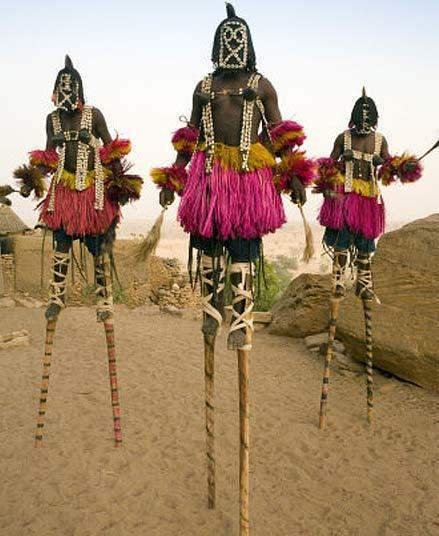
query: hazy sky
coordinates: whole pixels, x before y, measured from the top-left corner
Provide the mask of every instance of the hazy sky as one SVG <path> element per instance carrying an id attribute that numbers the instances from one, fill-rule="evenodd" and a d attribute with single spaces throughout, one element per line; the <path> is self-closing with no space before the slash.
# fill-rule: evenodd
<path id="1" fill-rule="evenodd" d="M 45 147 L 45 115 L 52 110 L 50 98 L 56 74 L 63 65 L 64 53 L 69 53 L 83 78 L 87 101 L 102 110 L 112 131 L 132 138 L 134 149 L 130 157 L 137 173 L 146 176 L 151 166 L 170 163 L 175 156 L 169 141 L 172 131 L 179 127 L 178 115 L 190 113 L 191 97 L 195 84 L 211 69 L 210 54 L 214 31 L 225 15 L 224 2 L 219 0 L 164 1 L 160 2 L 107 0 L 65 2 L 18 0 L 14 2 L 0 0 L 0 59 L 1 71 L 0 98 L 3 103 L 1 136 L 0 183 L 9 183 L 13 168 L 24 162 L 28 150 Z M 409 149 L 419 154 L 439 139 L 439 79 L 437 73 L 439 4 L 437 0 L 404 1 L 376 0 L 355 3 L 343 0 L 283 1 L 235 0 L 236 12 L 247 20 L 252 31 L 260 71 L 272 81 L 278 91 L 284 118 L 293 118 L 304 124 L 308 135 L 306 147 L 311 156 L 325 156 L 330 152 L 335 136 L 346 127 L 353 104 L 364 84 L 377 103 L 381 117 L 380 129 L 390 142 L 391 153 Z M 412 219 L 436 212 L 438 201 L 439 151 L 426 160 L 425 179 L 413 186 L 394 186 L 384 190 L 390 219 Z M 140 201 L 124 210 L 125 217 L 150 219 L 158 213 L 157 190 L 147 181 Z M 32 202 L 14 197 L 14 208 L 29 223 L 35 219 Z M 316 216 L 319 200 L 315 195 L 307 207 L 310 220 Z M 290 207 L 287 215 L 292 219 L 297 219 L 297 209 Z"/>

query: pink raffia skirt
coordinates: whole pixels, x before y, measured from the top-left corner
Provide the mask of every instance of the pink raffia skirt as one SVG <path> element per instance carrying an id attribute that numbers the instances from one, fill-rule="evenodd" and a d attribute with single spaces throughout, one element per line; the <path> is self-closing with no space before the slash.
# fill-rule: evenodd
<path id="1" fill-rule="evenodd" d="M 385 229 L 385 207 L 383 201 L 379 202 L 378 198 L 373 198 L 361 196 L 355 193 L 349 193 L 347 194 L 341 194 L 335 198 L 326 198 L 319 212 L 318 220 L 321 225 L 332 229 L 341 230 L 347 226 L 353 232 L 361 234 L 367 239 L 376 239 L 384 233 Z"/>
<path id="2" fill-rule="evenodd" d="M 220 159 L 216 157 L 211 174 L 205 172 L 205 152 L 197 151 L 193 158 L 178 212 L 178 219 L 186 232 L 202 237 L 223 240 L 236 238 L 253 239 L 274 232 L 284 224 L 286 219 L 282 200 L 274 185 L 272 167 L 266 165 L 249 172 L 238 171 L 231 165 L 226 167 Z"/>
<path id="3" fill-rule="evenodd" d="M 47 225 L 49 229 L 54 230 L 63 229 L 70 236 L 79 237 L 100 235 L 104 234 L 115 220 L 119 222 L 120 216 L 120 210 L 118 202 L 111 202 L 105 194 L 104 207 L 102 211 L 94 209 L 95 195 L 95 190 L 94 186 L 88 188 L 82 191 L 73 190 L 62 185 L 58 184 L 55 191 L 55 208 L 54 212 L 49 212 L 48 209 L 50 198 L 50 192 L 46 197 L 40 206 L 40 220 Z"/>

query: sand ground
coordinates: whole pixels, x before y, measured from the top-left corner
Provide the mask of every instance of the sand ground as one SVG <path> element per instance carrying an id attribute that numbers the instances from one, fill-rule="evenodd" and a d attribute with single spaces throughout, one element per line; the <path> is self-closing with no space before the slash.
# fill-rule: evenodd
<path id="1" fill-rule="evenodd" d="M 238 424 L 237 369 L 235 354 L 225 351 L 225 334 L 218 342 L 216 420 L 218 509 L 212 513 L 206 506 L 204 451 L 204 383 L 199 322 L 163 315 L 150 306 L 134 310 L 118 307 L 116 323 L 124 439 L 123 449 L 114 450 L 103 327 L 96 325 L 92 309 L 74 307 L 64 312 L 59 322 L 51 378 L 45 444 L 42 450 L 33 449 L 33 439 L 40 382 L 44 327 L 43 311 L 17 308 L 0 310 L 2 333 L 24 328 L 31 332 L 32 347 L 1 351 L 0 395 L 2 402 L 0 429 L 0 535 L 11 536 L 89 536 L 93 535 L 204 536 L 238 535 Z M 251 535 L 266 536 L 431 536 L 439 534 L 439 398 L 411 385 L 378 376 L 376 422 L 370 430 L 365 423 L 364 377 L 333 374 L 328 430 L 321 432 L 316 427 L 322 364 L 309 355 L 302 342 L 258 332 L 251 358 Z"/>

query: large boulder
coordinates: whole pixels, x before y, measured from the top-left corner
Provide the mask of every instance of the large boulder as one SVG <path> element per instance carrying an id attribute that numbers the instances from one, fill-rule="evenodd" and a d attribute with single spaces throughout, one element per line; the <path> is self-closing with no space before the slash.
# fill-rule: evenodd
<path id="1" fill-rule="evenodd" d="M 439 213 L 416 221 L 383 236 L 380 241 L 373 265 L 376 292 L 381 301 L 381 305 L 373 304 L 374 361 L 377 367 L 390 372 L 401 378 L 439 392 Z M 329 280 L 327 276 L 308 276 L 312 282 L 311 298 L 306 295 L 303 276 L 294 281 L 274 309 L 273 332 L 279 332 L 280 325 L 282 333 L 292 336 L 302 336 L 319 332 L 328 321 Z M 364 361 L 364 322 L 361 302 L 351 294 L 342 304 L 338 322 L 337 335 L 345 344 L 350 355 L 360 361 Z"/>
<path id="2" fill-rule="evenodd" d="M 296 337 L 304 337 L 320 333 L 326 329 L 328 322 L 328 304 L 330 296 L 331 281 L 330 276 L 323 276 L 312 274 L 302 274 L 293 280 L 283 295 L 273 307 L 273 320 L 269 328 L 270 332 L 274 334 Z"/>

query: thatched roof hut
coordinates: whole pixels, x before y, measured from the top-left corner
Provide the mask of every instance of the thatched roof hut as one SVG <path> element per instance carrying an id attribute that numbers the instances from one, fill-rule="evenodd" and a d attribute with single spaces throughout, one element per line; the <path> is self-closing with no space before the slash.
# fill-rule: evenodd
<path id="1" fill-rule="evenodd" d="M 0 204 L 0 236 L 6 236 L 16 234 L 20 234 L 29 229 L 29 228 L 15 213 L 12 208 L 6 205 Z"/>

